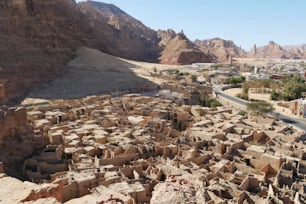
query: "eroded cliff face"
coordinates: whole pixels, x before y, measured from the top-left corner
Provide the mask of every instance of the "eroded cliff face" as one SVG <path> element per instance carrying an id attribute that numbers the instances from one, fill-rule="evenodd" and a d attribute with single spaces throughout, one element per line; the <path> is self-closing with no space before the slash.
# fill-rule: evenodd
<path id="1" fill-rule="evenodd" d="M 94 48 L 107 53 L 121 57 L 134 60 L 172 64 L 189 64 L 195 62 L 206 62 L 210 60 L 208 56 L 195 47 L 193 43 L 184 35 L 176 34 L 164 37 L 166 35 L 160 35 L 155 31 L 147 27 L 140 22 L 113 5 L 90 1 L 77 4 L 74 0 L 1 0 L 0 6 L 0 103 L 17 102 L 11 99 L 17 99 L 32 87 L 48 81 L 59 75 L 65 71 L 64 66 L 73 56 L 73 52 L 79 47 L 84 46 Z"/>
<path id="2" fill-rule="evenodd" d="M 210 56 L 206 54 L 205 54 L 197 48 L 196 47 L 186 36 L 183 32 L 179 33 L 175 33 L 174 31 L 169 29 L 170 30 L 164 31 L 159 30 L 157 35 L 161 38 L 160 45 L 163 49 L 161 53 L 160 60 L 161 63 L 168 64 L 191 64 L 197 62 L 211 62 L 212 60 Z"/>
<path id="3" fill-rule="evenodd" d="M 207 54 L 212 55 L 215 61 L 220 62 L 227 62 L 230 56 L 231 57 L 242 57 L 246 56 L 246 55 L 245 51 L 236 45 L 233 41 L 229 40 L 225 40 L 218 38 L 213 38 L 215 39 L 205 40 L 197 40 L 194 42 L 199 49 L 203 52 Z"/>
<path id="4" fill-rule="evenodd" d="M 22 95 L 30 88 L 51 79 L 65 71 L 63 67 L 72 58 L 74 50 L 81 46 L 92 47 L 114 55 L 130 59 L 145 61 L 157 61 L 159 50 L 156 33 L 150 29 L 146 28 L 143 24 L 129 16 L 119 9 L 112 5 L 89 2 L 81 4 L 76 4 L 74 0 L 3 0 L 0 4 L 0 84 L 1 88 L 0 92 L 0 103 L 8 103 Z"/>
<path id="5" fill-rule="evenodd" d="M 132 17 L 117 7 L 111 4 L 102 3 L 100 2 L 89 1 L 78 4 L 79 11 L 83 14 L 85 21 L 89 22 L 89 26 L 94 30 L 98 41 L 92 45 L 93 47 L 97 44 L 101 44 L 97 48 L 107 53 L 121 57 L 135 60 L 153 62 L 158 62 L 158 57 L 160 50 L 158 43 L 159 41 L 156 31 L 152 30 L 136 19 Z"/>
<path id="6" fill-rule="evenodd" d="M 5 94 L 1 99 L 1 103 L 6 103 L 11 99 L 21 95 L 29 88 L 42 82 L 47 81 L 63 71 L 63 64 L 71 58 L 72 50 L 83 43 L 87 43 L 85 38 L 83 38 L 84 34 L 78 31 L 82 28 L 82 24 L 76 20 L 82 18 L 74 9 L 76 5 L 73 0 L 48 0 L 44 1 L 34 0 L 14 0 L 12 1 L 1 1 L 0 6 L 0 63 L 1 67 L 0 74 L 0 83 L 4 84 Z"/>

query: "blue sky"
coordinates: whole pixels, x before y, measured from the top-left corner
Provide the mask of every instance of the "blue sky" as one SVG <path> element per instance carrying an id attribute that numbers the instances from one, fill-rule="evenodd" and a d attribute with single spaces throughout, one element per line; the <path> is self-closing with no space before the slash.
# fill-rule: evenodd
<path id="1" fill-rule="evenodd" d="M 255 44 L 258 46 L 266 45 L 270 40 L 282 45 L 289 45 L 306 43 L 306 0 L 153 0 L 148 1 L 144 0 L 103 0 L 102 2 L 114 4 L 152 29 L 166 29 L 171 28 L 178 32 L 182 30 L 191 40 L 200 39 L 208 39 L 218 37 L 225 39 L 232 40 L 239 46 L 248 50 Z"/>

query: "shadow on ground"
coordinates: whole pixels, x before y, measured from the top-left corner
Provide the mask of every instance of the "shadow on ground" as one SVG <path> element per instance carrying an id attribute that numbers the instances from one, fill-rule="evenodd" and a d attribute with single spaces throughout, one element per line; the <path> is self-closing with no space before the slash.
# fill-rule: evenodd
<path id="1" fill-rule="evenodd" d="M 142 91 L 141 87 L 156 87 L 156 84 L 144 78 L 137 76 L 132 70 L 141 68 L 129 61 L 129 62 L 123 59 L 106 54 L 96 50 L 82 47 L 76 51 L 76 57 L 67 64 L 65 73 L 61 76 L 48 83 L 44 84 L 29 91 L 26 97 L 34 98 L 53 99 L 64 99 L 85 97 L 91 95 L 97 95 L 113 93 L 119 91 L 124 91 L 135 92 Z"/>

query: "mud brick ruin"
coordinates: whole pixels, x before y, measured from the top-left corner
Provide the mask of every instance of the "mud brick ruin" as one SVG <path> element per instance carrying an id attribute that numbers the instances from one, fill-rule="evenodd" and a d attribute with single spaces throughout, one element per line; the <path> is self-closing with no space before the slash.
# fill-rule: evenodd
<path id="1" fill-rule="evenodd" d="M 0 185 L 15 186 L 8 196 L 3 196 L 9 189 L 1 189 L 0 196 L 4 203 L 14 202 L 33 201 L 44 203 L 80 203 L 84 202 L 93 203 L 183 203 L 275 203 L 293 204 L 305 202 L 306 183 L 305 178 L 306 168 L 305 135 L 279 121 L 269 118 L 258 118 L 243 116 L 226 107 L 206 108 L 196 105 L 179 105 L 173 101 L 154 97 L 142 96 L 138 94 L 129 94 L 114 98 L 108 95 L 96 96 L 73 100 L 56 100 L 49 103 L 29 107 L 9 108 L 2 107 L 1 112 L 1 148 L 9 149 L 13 145 L 19 144 L 18 151 L 11 149 L 10 154 L 19 151 L 27 155 L 19 170 L 24 174 L 25 183 L 4 174 L 0 175 Z M 8 172 L 14 169 L 13 165 L 21 161 L 21 156 L 7 161 L 5 153 L 1 150 L 1 173 Z M 19 134 L 19 142 L 14 142 L 11 138 Z M 21 195 L 19 189 L 24 189 Z M 20 147 L 25 143 L 27 147 Z"/>

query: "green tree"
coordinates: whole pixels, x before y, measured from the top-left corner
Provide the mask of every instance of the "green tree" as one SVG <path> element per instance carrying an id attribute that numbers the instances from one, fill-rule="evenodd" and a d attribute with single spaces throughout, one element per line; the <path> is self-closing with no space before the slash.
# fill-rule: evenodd
<path id="1" fill-rule="evenodd" d="M 238 76 L 240 77 L 231 77 L 230 82 L 230 84 L 236 85 L 240 83 L 242 83 L 247 79 L 243 76 Z"/>
<path id="2" fill-rule="evenodd" d="M 241 82 L 244 82 L 246 79 L 246 77 L 244 76 L 240 76 L 241 80 Z"/>
<path id="3" fill-rule="evenodd" d="M 269 103 L 265 101 L 253 101 L 255 102 L 248 103 L 247 108 L 250 111 L 254 114 L 257 115 L 264 115 L 268 113 L 269 112 L 273 111 L 274 109 L 272 105 L 272 104 Z"/>
<path id="4" fill-rule="evenodd" d="M 231 77 L 230 82 L 229 80 L 230 84 L 235 85 L 237 85 L 239 83 L 237 78 L 235 77 Z"/>
<path id="5" fill-rule="evenodd" d="M 302 79 L 300 75 L 296 75 L 294 76 L 285 78 L 282 82 L 283 89 L 282 94 L 282 99 L 288 101 L 297 99 L 302 97 L 302 92 L 306 92 L 306 85 L 304 81 Z"/>
<path id="6" fill-rule="evenodd" d="M 278 92 L 277 93 L 275 89 L 273 89 L 270 96 L 271 100 L 279 100 L 280 98 L 280 94 Z"/>
<path id="7" fill-rule="evenodd" d="M 207 106 L 212 108 L 216 107 L 221 106 L 223 105 L 218 101 L 215 99 L 211 99 L 210 101 L 209 99 Z"/>

